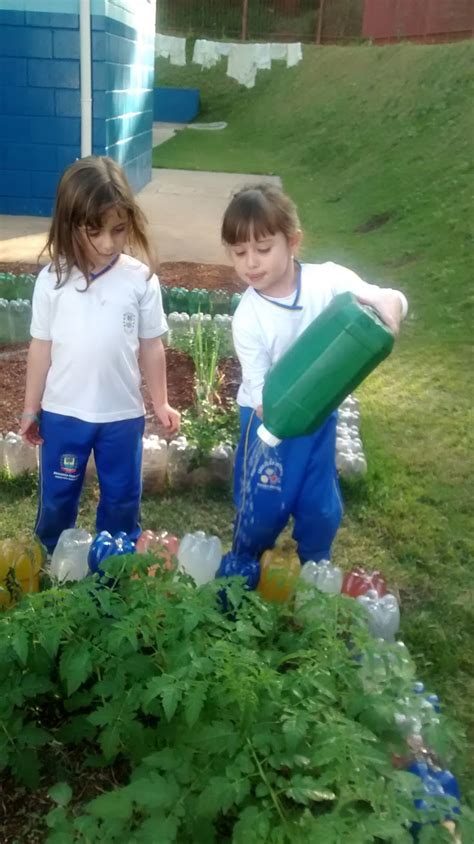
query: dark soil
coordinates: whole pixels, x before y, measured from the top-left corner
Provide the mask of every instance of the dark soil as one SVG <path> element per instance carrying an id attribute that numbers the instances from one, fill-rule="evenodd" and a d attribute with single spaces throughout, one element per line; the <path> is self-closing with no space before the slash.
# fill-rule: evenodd
<path id="1" fill-rule="evenodd" d="M 0 347 L 0 432 L 18 431 L 18 420 L 22 410 L 25 384 L 27 343 Z M 163 283 L 172 286 L 182 286 L 188 288 L 198 287 L 210 289 L 219 288 L 232 292 L 241 291 L 243 286 L 236 278 L 231 268 L 220 265 L 211 265 L 180 262 L 162 264 L 160 271 L 160 278 Z M 188 356 L 174 349 L 166 349 L 169 403 L 181 411 L 194 404 L 193 380 L 194 376 L 194 365 Z M 220 369 L 223 375 L 222 385 L 219 392 L 223 405 L 231 403 L 235 398 L 240 380 L 240 366 L 234 358 L 222 360 Z M 143 392 L 146 410 L 146 433 L 161 433 L 154 416 L 148 389 L 144 383 Z M 38 273 L 38 265 L 21 263 L 13 264 L 0 263 L 0 272 L 27 273 Z"/>

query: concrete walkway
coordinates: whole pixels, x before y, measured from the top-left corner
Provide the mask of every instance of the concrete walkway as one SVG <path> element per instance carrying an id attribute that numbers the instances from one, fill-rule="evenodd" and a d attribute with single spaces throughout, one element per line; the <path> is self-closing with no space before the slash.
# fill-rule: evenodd
<path id="1" fill-rule="evenodd" d="M 180 170 L 153 169 L 152 181 L 139 192 L 137 198 L 148 220 L 151 239 L 161 261 L 185 261 L 228 264 L 228 260 L 220 241 L 220 225 L 223 212 L 233 192 L 238 188 L 251 182 L 266 181 L 280 185 L 280 180 L 276 177 Z M 44 245 L 51 219 L 43 217 L 0 215 L 0 261 L 34 263 Z"/>

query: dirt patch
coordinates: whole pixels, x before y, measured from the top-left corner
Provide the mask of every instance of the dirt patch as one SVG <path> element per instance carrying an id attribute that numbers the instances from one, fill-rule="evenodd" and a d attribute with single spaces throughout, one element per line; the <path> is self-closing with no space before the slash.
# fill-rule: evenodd
<path id="1" fill-rule="evenodd" d="M 387 212 L 389 211 L 374 215 L 366 221 L 358 226 L 355 230 L 358 233 L 368 233 L 377 229 L 381 227 L 391 220 L 394 216 L 393 212 Z"/>
<path id="2" fill-rule="evenodd" d="M 230 293 L 241 292 L 245 289 L 245 285 L 237 277 L 232 267 L 221 265 L 207 264 L 188 262 L 164 262 L 156 268 L 162 284 L 169 286 L 179 286 L 187 289 L 202 288 L 210 290 L 220 288 Z M 18 275 L 27 273 L 37 275 L 43 266 L 36 263 L 15 262 L 17 263 L 0 262 L 0 272 L 8 272 Z"/>

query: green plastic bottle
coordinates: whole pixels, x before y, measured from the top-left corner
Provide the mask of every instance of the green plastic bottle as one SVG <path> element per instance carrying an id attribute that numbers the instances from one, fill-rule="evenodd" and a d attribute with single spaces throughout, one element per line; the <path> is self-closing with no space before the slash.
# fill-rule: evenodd
<path id="1" fill-rule="evenodd" d="M 335 297 L 329 305 L 308 327 L 296 341 L 270 370 L 265 381 L 263 392 L 263 423 L 258 430 L 259 437 L 268 445 L 275 446 L 283 439 L 306 435 L 315 431 L 340 404 L 392 350 L 394 342 L 393 335 L 372 310 L 359 304 L 352 293 L 344 293 Z"/>

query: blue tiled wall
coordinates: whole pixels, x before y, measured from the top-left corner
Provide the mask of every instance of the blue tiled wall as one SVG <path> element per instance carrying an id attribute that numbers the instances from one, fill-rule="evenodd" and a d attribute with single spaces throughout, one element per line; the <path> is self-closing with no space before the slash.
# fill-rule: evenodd
<path id="1" fill-rule="evenodd" d="M 62 171 L 80 155 L 80 132 L 79 0 L 0 0 L 0 213 L 50 215 L 58 179 Z M 92 0 L 92 22 L 93 150 L 95 154 L 110 155 L 122 164 L 134 189 L 139 189 L 151 179 L 154 64 L 154 26 L 155 0 Z"/>

